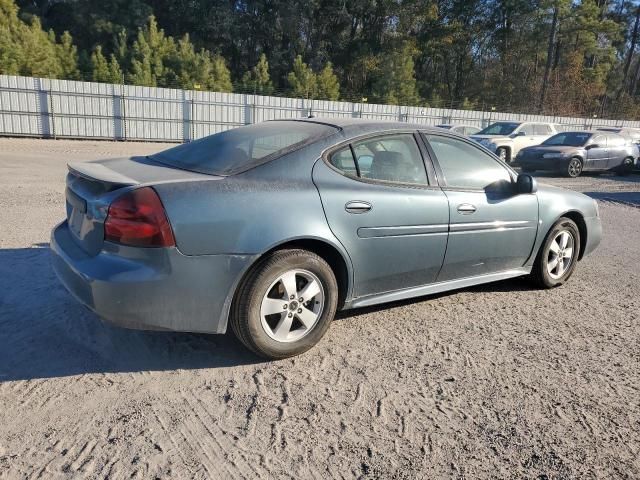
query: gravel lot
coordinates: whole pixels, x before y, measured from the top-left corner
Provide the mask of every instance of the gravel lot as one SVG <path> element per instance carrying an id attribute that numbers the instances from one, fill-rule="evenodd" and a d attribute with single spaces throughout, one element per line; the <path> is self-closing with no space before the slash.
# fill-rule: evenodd
<path id="1" fill-rule="evenodd" d="M 125 143 L 0 139 L 0 478 L 354 478 L 640 478 L 640 207 L 640 177 L 587 176 L 572 180 L 547 177 L 539 180 L 587 192 L 599 199 L 605 234 L 600 249 L 582 262 L 568 285 L 551 291 L 535 290 L 524 280 L 513 280 L 340 316 L 319 346 L 299 358 L 267 363 L 246 352 L 231 335 L 217 336 L 128 331 L 104 325 L 62 289 L 49 266 L 48 240 L 51 227 L 64 217 L 65 161 L 154 152 L 167 145 Z"/>

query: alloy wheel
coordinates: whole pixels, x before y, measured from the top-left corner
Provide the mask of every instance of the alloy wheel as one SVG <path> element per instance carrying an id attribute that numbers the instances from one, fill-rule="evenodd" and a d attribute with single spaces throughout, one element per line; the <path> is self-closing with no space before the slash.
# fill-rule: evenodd
<path id="1" fill-rule="evenodd" d="M 261 323 L 266 334 L 274 340 L 286 343 L 298 341 L 309 333 L 321 317 L 325 301 L 325 293 L 322 283 L 316 275 L 309 271 L 301 269 L 288 270 L 278 277 L 268 288 L 263 298 L 260 309 Z"/>
<path id="2" fill-rule="evenodd" d="M 570 162 L 568 166 L 568 173 L 570 177 L 575 177 L 579 176 L 582 170 L 582 164 L 579 159 L 573 158 Z"/>
<path id="3" fill-rule="evenodd" d="M 572 264 L 573 260 L 575 240 L 571 232 L 564 230 L 559 232 L 551 243 L 547 255 L 547 271 L 550 277 L 556 280 L 562 277 Z"/>

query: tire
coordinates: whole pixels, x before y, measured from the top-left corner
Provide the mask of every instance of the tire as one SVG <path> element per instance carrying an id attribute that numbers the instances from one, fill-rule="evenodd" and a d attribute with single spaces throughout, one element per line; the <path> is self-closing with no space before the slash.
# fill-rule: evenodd
<path id="1" fill-rule="evenodd" d="M 571 178 L 575 178 L 579 177 L 582 172 L 583 166 L 582 160 L 576 157 L 570 159 L 565 172 L 566 176 Z"/>
<path id="2" fill-rule="evenodd" d="M 509 158 L 508 149 L 504 147 L 500 147 L 496 149 L 496 154 L 500 159 L 506 163 L 508 163 L 510 159 Z"/>
<path id="3" fill-rule="evenodd" d="M 574 271 L 580 254 L 580 235 L 579 230 L 575 222 L 570 219 L 562 216 L 554 225 L 549 232 L 539 251 L 532 270 L 531 277 L 541 288 L 553 288 L 562 285 L 570 278 Z M 571 248 L 570 257 L 563 256 L 562 269 L 559 262 L 554 263 L 554 260 L 564 251 L 566 255 L 568 248 Z M 563 238 L 568 238 L 567 243 L 562 248 Z M 561 252 L 555 253 L 559 246 Z M 564 237 L 563 234 L 569 235 Z M 567 259 L 569 262 L 567 266 Z"/>
<path id="4" fill-rule="evenodd" d="M 281 359 L 301 354 L 317 344 L 327 331 L 335 315 L 338 299 L 338 288 L 335 276 L 330 266 L 319 256 L 306 250 L 290 249 L 276 251 L 260 261 L 249 272 L 239 288 L 232 305 L 230 321 L 233 332 L 244 345 L 258 355 L 270 359 Z M 307 299 L 297 296 L 305 293 L 306 286 L 311 286 L 315 295 Z"/>
<path id="5" fill-rule="evenodd" d="M 630 157 L 628 157 L 623 160 L 623 164 L 612 171 L 617 174 L 621 176 L 625 176 L 631 174 L 634 169 L 634 159 Z"/>

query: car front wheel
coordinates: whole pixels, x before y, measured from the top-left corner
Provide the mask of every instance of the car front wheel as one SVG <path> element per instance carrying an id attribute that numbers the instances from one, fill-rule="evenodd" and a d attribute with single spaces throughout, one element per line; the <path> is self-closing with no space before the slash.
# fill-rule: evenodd
<path id="1" fill-rule="evenodd" d="M 552 228 L 548 234 L 537 256 L 532 272 L 532 277 L 538 285 L 544 288 L 552 288 L 561 285 L 567 281 L 575 269 L 580 252 L 580 235 L 579 230 L 575 222 L 563 216 Z"/>
<path id="2" fill-rule="evenodd" d="M 582 161 L 578 158 L 571 158 L 567 166 L 566 175 L 572 178 L 579 177 L 582 172 L 583 166 Z"/>
<path id="3" fill-rule="evenodd" d="M 325 333 L 334 317 L 337 308 L 338 292 L 337 282 L 330 266 L 319 256 L 309 251 L 293 249 L 276 251 L 260 261 L 249 273 L 240 288 L 233 303 L 230 320 L 233 331 L 243 344 L 258 355 L 272 359 L 279 359 L 301 354 L 319 342 Z"/>

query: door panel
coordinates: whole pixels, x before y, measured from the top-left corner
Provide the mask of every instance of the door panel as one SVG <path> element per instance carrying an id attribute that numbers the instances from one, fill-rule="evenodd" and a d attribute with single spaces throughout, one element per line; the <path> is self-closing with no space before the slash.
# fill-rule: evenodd
<path id="1" fill-rule="evenodd" d="M 436 159 L 440 177 L 445 183 L 444 191 L 449 201 L 450 215 L 450 229 L 446 254 L 441 272 L 436 281 L 444 281 L 504 271 L 523 266 L 531 254 L 537 231 L 538 219 L 538 200 L 535 194 L 515 194 L 511 174 L 504 166 L 473 144 L 464 140 L 438 135 L 424 135 Z"/>
<path id="2" fill-rule="evenodd" d="M 447 197 L 439 188 L 404 186 L 358 180 L 342 174 L 328 166 L 323 160 L 316 162 L 313 172 L 313 179 L 318 189 L 330 228 L 349 253 L 354 269 L 354 296 L 360 296 L 423 285 L 434 282 L 442 265 L 447 242 L 449 213 Z M 365 213 L 349 213 L 345 207 L 351 202 L 371 205 Z"/>
<path id="3" fill-rule="evenodd" d="M 592 169 L 606 169 L 608 164 L 609 154 L 608 148 L 605 136 L 598 136 L 592 140 L 591 144 L 595 144 L 599 147 L 587 149 L 587 160 L 585 167 Z"/>
<path id="4" fill-rule="evenodd" d="M 450 231 L 447 249 L 443 267 L 437 280 L 442 281 L 503 271 L 523 266 L 530 255 L 536 237 L 538 216 L 538 204 L 536 195 L 517 195 L 498 193 L 493 194 L 484 192 L 458 191 L 448 189 L 444 190 L 450 202 Z M 458 208 L 472 205 L 476 209 L 471 213 L 469 208 Z"/>

